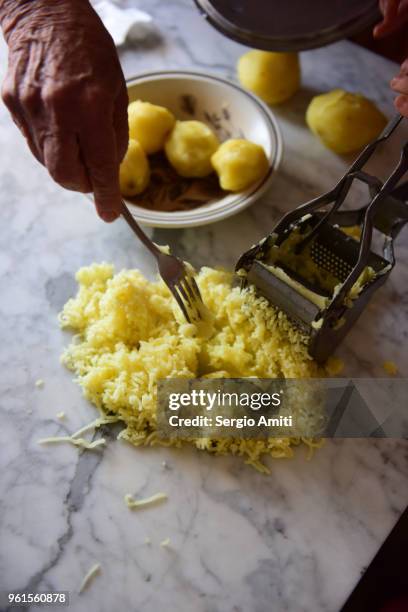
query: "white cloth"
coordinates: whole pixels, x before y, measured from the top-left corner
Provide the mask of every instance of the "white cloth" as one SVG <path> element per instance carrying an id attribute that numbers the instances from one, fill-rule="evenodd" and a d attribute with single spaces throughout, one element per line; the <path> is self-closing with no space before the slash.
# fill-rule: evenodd
<path id="1" fill-rule="evenodd" d="M 112 37 L 116 46 L 122 45 L 126 42 L 137 42 L 146 38 L 152 32 L 152 19 L 150 15 L 135 8 L 123 8 L 109 0 L 103 0 L 92 3 L 94 8 Z"/>

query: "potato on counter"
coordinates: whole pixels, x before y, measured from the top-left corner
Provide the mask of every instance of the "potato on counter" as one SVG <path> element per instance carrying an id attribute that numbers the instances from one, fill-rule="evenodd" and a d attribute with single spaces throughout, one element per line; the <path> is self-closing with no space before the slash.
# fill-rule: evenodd
<path id="1" fill-rule="evenodd" d="M 317 135 L 328 148 L 339 154 L 346 154 L 359 150 L 377 137 L 386 125 L 387 119 L 370 100 L 359 94 L 350 93 L 340 89 L 336 89 L 327 93 L 314 97 L 310 103 L 306 115 L 306 121 L 311 131 Z"/>
<path id="2" fill-rule="evenodd" d="M 205 124 L 199 121 L 193 120 L 187 121 L 177 121 L 172 131 L 165 144 L 165 152 L 169 162 L 180 176 L 187 177 L 204 177 L 210 174 L 213 170 L 211 163 L 211 157 L 218 148 L 219 144 L 218 139 L 212 130 Z"/>
<path id="3" fill-rule="evenodd" d="M 298 90 L 300 83 L 300 68 L 298 55 L 295 53 L 279 53 L 253 50 L 246 53 L 240 57 L 237 67 L 239 80 L 242 86 L 248 89 L 257 95 L 269 104 L 279 104 L 287 100 Z"/>
<path id="4" fill-rule="evenodd" d="M 130 139 L 127 152 L 120 166 L 119 178 L 120 182 L 120 188 L 122 195 L 130 197 L 141 193 L 148 185 L 150 177 L 150 173 L 149 162 L 143 149 L 138 140 Z"/>
<path id="5" fill-rule="evenodd" d="M 260 146 L 252 142 L 242 139 L 230 139 L 223 143 L 214 154 L 211 159 L 212 164 L 219 177 L 221 189 L 236 192 L 247 189 L 250 185 L 261 179 L 267 172 L 269 165 L 264 149 Z"/>
<path id="6" fill-rule="evenodd" d="M 129 134 L 131 139 L 138 140 L 146 154 L 153 154 L 163 149 L 166 138 L 172 129 L 175 123 L 175 117 L 167 108 L 139 100 L 128 105 Z"/>

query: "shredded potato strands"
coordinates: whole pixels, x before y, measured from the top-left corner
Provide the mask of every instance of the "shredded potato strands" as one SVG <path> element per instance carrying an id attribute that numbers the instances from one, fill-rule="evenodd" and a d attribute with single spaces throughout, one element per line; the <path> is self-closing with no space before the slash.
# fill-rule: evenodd
<path id="1" fill-rule="evenodd" d="M 138 270 L 124 270 L 115 275 L 113 266 L 106 264 L 94 264 L 79 270 L 76 277 L 80 287 L 77 296 L 67 302 L 60 316 L 61 326 L 77 332 L 74 340 L 62 355 L 62 362 L 74 372 L 86 398 L 94 404 L 105 418 L 124 421 L 126 427 L 118 436 L 137 446 L 148 445 L 181 446 L 186 442 L 201 450 L 220 455 L 230 454 L 242 456 L 246 463 L 265 473 L 270 472 L 263 462 L 264 457 L 280 458 L 293 456 L 294 448 L 305 442 L 311 451 L 322 443 L 311 440 L 295 438 L 241 439 L 222 439 L 192 438 L 186 441 L 159 439 L 156 428 L 156 406 L 157 380 L 169 377 L 195 378 L 208 377 L 310 378 L 325 375 L 308 354 L 305 339 L 291 324 L 283 313 L 276 310 L 250 288 L 244 291 L 232 287 L 232 275 L 225 271 L 203 267 L 196 279 L 208 310 L 204 321 L 196 325 L 185 322 L 163 281 L 149 282 Z M 68 439 L 78 441 L 84 428 Z M 313 419 L 313 414 L 305 414 L 304 419 Z"/>
<path id="2" fill-rule="evenodd" d="M 79 593 L 81 593 L 86 589 L 97 574 L 100 573 L 101 569 L 101 565 L 99 563 L 95 563 L 91 568 L 85 576 L 81 584 L 79 589 Z"/>
<path id="3" fill-rule="evenodd" d="M 164 548 L 169 547 L 171 543 L 171 542 L 170 538 L 166 538 L 160 542 L 160 546 Z"/>
<path id="4" fill-rule="evenodd" d="M 94 430 L 105 424 L 115 423 L 119 421 L 118 417 L 107 416 L 103 416 L 91 422 L 69 436 L 57 436 L 40 439 L 38 442 L 40 444 L 69 443 L 73 445 L 84 449 L 91 450 L 106 444 L 106 441 L 103 437 L 94 441 L 90 441 L 80 437 L 82 435 L 90 430 Z"/>
<path id="5" fill-rule="evenodd" d="M 136 509 L 145 507 L 153 505 L 167 500 L 168 496 L 164 493 L 160 492 L 147 498 L 135 500 L 131 494 L 127 494 L 124 496 L 124 500 L 129 509 Z"/>
<path id="6" fill-rule="evenodd" d="M 65 443 L 69 443 L 75 446 L 80 447 L 84 449 L 94 449 L 100 446 L 104 446 L 106 444 L 106 440 L 103 438 L 91 442 L 83 438 L 74 438 L 71 436 L 62 436 L 58 437 L 53 437 L 45 438 L 38 440 L 39 444 Z"/>

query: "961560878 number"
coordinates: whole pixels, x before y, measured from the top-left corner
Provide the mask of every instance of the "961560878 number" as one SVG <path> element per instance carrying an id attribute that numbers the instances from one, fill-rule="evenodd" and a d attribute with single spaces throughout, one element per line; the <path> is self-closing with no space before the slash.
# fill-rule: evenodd
<path id="1" fill-rule="evenodd" d="M 50 605 L 57 606 L 55 605 L 65 606 L 69 606 L 69 593 L 65 591 L 61 591 L 57 592 L 40 592 L 36 593 L 26 592 L 11 592 L 3 593 L 3 595 L 0 599 L 2 602 L 10 607 L 19 606 L 29 606 L 30 604 L 43 605 L 45 606 Z"/>

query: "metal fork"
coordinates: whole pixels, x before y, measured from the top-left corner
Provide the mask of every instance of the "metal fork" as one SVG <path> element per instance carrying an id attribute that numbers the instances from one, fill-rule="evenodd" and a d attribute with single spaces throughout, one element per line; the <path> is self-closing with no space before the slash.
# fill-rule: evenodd
<path id="1" fill-rule="evenodd" d="M 195 280 L 183 261 L 174 256 L 163 253 L 149 238 L 140 227 L 130 212 L 126 205 L 122 200 L 122 210 L 121 214 L 136 235 L 156 259 L 161 277 L 166 284 L 175 299 L 188 323 L 201 319 L 200 304 L 203 303 L 199 289 Z"/>

